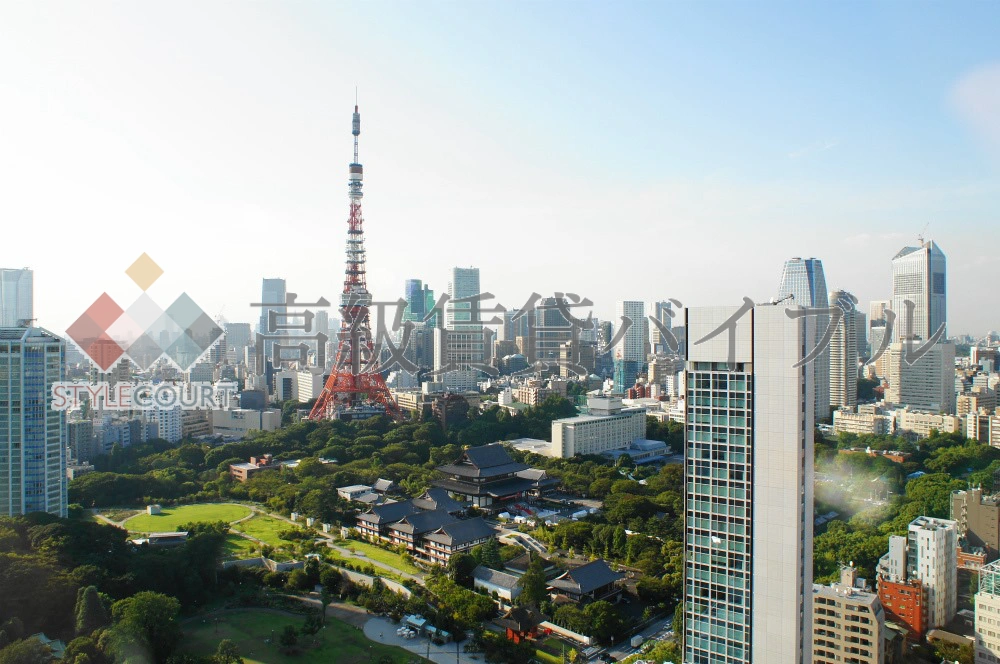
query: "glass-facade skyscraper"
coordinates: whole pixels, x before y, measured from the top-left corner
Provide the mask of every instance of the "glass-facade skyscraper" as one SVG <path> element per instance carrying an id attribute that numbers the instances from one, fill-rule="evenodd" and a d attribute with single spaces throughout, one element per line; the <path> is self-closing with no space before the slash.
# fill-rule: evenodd
<path id="1" fill-rule="evenodd" d="M 643 370 L 646 359 L 645 345 L 648 323 L 645 319 L 645 303 L 641 301 L 619 301 L 616 306 L 616 326 L 624 325 L 623 317 L 629 320 L 631 324 L 621 337 L 613 350 L 614 370 L 614 392 L 619 393 L 624 393 L 635 384 L 636 375 Z M 618 328 L 614 333 L 618 335 Z"/>
<path id="2" fill-rule="evenodd" d="M 24 325 L 23 321 L 28 321 L 28 326 L 34 317 L 33 308 L 33 271 L 27 268 L 19 269 L 8 269 L 0 268 L 0 327 L 12 327 Z"/>
<path id="3" fill-rule="evenodd" d="M 258 328 L 258 334 L 266 336 L 283 336 L 283 330 L 268 331 L 273 327 L 287 324 L 284 315 L 286 311 L 286 280 L 279 278 L 264 278 L 262 282 L 262 302 L 261 313 Z M 272 360 L 275 367 L 280 363 L 271 356 L 275 339 L 263 339 L 263 359 Z M 259 367 L 258 371 L 263 374 L 263 367 Z M 274 320 L 270 322 L 272 311 Z"/>
<path id="4" fill-rule="evenodd" d="M 796 257 L 786 261 L 783 268 L 777 296 L 779 300 L 791 295 L 794 299 L 782 302 L 783 306 L 796 305 L 808 308 L 828 309 L 830 305 L 822 261 L 815 258 L 804 258 Z M 828 349 L 824 348 L 811 364 L 814 375 L 815 395 L 815 416 L 818 421 L 830 418 L 831 408 L 829 380 L 830 370 L 830 358 Z M 822 346 L 821 342 L 829 324 L 829 317 L 826 313 L 816 316 L 811 316 L 816 322 L 814 337 L 809 343 L 809 350 Z"/>
<path id="5" fill-rule="evenodd" d="M 896 315 L 893 331 L 892 340 L 897 341 L 910 334 L 917 339 L 929 340 L 942 327 L 946 326 L 947 316 L 946 273 L 946 257 L 934 241 L 925 241 L 918 247 L 905 247 L 892 259 L 892 310 Z M 913 312 L 909 315 L 907 301 L 912 302 Z M 946 329 L 942 334 L 942 341 L 946 335 Z"/>
<path id="6" fill-rule="evenodd" d="M 0 515 L 13 515 L 39 511 L 65 517 L 67 513 L 66 446 L 65 414 L 51 407 L 52 384 L 63 379 L 65 341 L 47 331 L 36 327 L 0 327 Z"/>
<path id="7" fill-rule="evenodd" d="M 812 613 L 813 429 L 813 372 L 806 366 L 794 366 L 804 358 L 815 322 L 809 318 L 790 319 L 782 306 L 760 305 L 743 314 L 732 328 L 700 343 L 686 342 L 685 507 L 685 545 L 683 661 L 690 664 L 803 664 L 811 651 Z M 707 307 L 683 311 L 689 340 L 700 340 L 719 330 L 740 311 L 740 307 Z"/>

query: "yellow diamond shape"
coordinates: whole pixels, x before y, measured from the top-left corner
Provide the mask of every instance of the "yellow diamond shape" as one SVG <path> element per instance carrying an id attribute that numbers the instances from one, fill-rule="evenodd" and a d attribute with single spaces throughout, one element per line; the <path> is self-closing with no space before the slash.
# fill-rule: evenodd
<path id="1" fill-rule="evenodd" d="M 163 270 L 144 252 L 125 272 L 144 292 L 163 274 Z"/>

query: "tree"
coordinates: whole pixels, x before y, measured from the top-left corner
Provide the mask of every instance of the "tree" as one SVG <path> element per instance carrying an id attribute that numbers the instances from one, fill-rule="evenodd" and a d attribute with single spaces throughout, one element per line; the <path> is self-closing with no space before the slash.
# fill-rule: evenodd
<path id="1" fill-rule="evenodd" d="M 238 645 L 230 639 L 223 639 L 219 644 L 214 657 L 215 664 L 244 664 L 244 661 L 240 654 Z"/>
<path id="2" fill-rule="evenodd" d="M 109 646 L 121 660 L 142 659 L 165 662 L 176 647 L 181 637 L 181 631 L 177 619 L 180 609 L 180 603 L 173 597 L 150 591 L 142 591 L 131 597 L 116 602 L 112 607 L 113 626 L 109 630 Z"/>
<path id="3" fill-rule="evenodd" d="M 279 643 L 284 649 L 289 650 L 295 647 L 298 642 L 298 632 L 293 625 L 286 625 L 279 637 Z"/>
<path id="4" fill-rule="evenodd" d="M 521 591 L 516 600 L 518 604 L 536 606 L 548 597 L 547 584 L 544 571 L 544 566 L 541 557 L 536 555 L 532 559 L 525 573 L 518 581 Z"/>
<path id="5" fill-rule="evenodd" d="M 326 611 L 316 611 L 318 612 L 308 614 L 300 631 L 303 636 L 314 636 L 323 626 L 323 615 Z"/>
<path id="6" fill-rule="evenodd" d="M 477 565 L 476 559 L 472 555 L 462 552 L 454 554 L 449 560 L 447 566 L 448 572 L 453 581 L 457 584 L 466 588 L 471 588 L 473 584 L 473 579 L 472 574 Z"/>
<path id="7" fill-rule="evenodd" d="M 625 623 L 618 611 L 613 605 L 606 601 L 597 601 L 586 606 L 584 612 L 590 624 L 590 635 L 602 643 L 611 643 L 615 638 L 625 636 Z"/>
<path id="8" fill-rule="evenodd" d="M 485 566 L 495 570 L 502 570 L 503 566 L 503 560 L 500 551 L 500 546 L 499 541 L 495 538 L 491 538 L 481 546 L 480 557 L 480 563 Z"/>
<path id="9" fill-rule="evenodd" d="M 306 590 L 310 588 L 309 575 L 302 569 L 294 569 L 289 575 L 287 581 L 287 588 L 290 590 Z"/>
<path id="10" fill-rule="evenodd" d="M 47 664 L 53 661 L 52 653 L 49 647 L 43 644 L 37 638 L 30 638 L 12 643 L 0 651 L 0 664 Z"/>
<path id="11" fill-rule="evenodd" d="M 88 635 L 96 629 L 108 625 L 108 616 L 99 594 L 95 586 L 88 586 L 78 591 L 77 600 L 75 608 L 75 629 L 78 636 Z"/>

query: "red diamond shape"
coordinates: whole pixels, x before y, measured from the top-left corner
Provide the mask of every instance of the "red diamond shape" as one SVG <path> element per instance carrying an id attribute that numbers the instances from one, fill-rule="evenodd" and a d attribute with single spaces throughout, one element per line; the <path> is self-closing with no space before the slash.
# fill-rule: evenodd
<path id="1" fill-rule="evenodd" d="M 83 350 L 93 362 L 105 372 L 121 357 L 124 352 L 120 345 L 109 337 L 106 333 L 102 333 L 90 346 Z"/>
<path id="2" fill-rule="evenodd" d="M 67 336 L 82 350 L 89 348 L 104 331 L 104 330 L 85 313 L 78 318 L 66 331 Z"/>
<path id="3" fill-rule="evenodd" d="M 104 293 L 84 312 L 88 316 L 105 331 L 120 317 L 123 311 L 119 305 L 105 293 Z"/>

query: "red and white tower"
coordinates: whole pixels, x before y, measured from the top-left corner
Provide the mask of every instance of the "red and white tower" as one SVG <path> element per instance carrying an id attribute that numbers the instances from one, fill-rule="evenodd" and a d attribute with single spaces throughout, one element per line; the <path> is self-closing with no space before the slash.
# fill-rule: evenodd
<path id="1" fill-rule="evenodd" d="M 323 390 L 309 416 L 312 420 L 361 418 L 369 416 L 379 409 L 394 417 L 399 417 L 399 410 L 379 372 L 371 330 L 369 310 L 372 299 L 366 285 L 366 257 L 364 243 L 363 220 L 361 208 L 363 168 L 358 159 L 358 137 L 360 133 L 360 115 L 356 104 L 353 116 L 352 131 L 354 138 L 354 160 L 349 166 L 349 187 L 350 209 L 346 250 L 346 272 L 340 307 L 342 321 L 335 364 Z"/>

